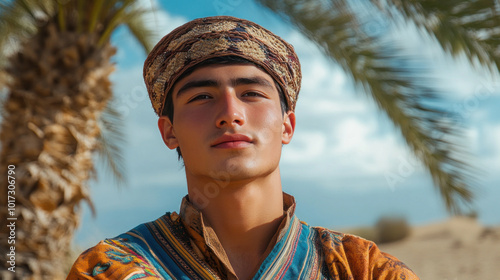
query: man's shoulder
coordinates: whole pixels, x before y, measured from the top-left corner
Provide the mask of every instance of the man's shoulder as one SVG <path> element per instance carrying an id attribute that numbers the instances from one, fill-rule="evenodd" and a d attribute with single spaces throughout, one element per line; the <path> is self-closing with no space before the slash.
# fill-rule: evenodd
<path id="1" fill-rule="evenodd" d="M 150 262 L 151 258 L 149 258 L 147 252 L 143 250 L 137 241 L 143 239 L 142 235 L 149 224 L 153 223 L 165 218 L 169 213 L 152 222 L 144 223 L 137 226 L 133 229 L 116 237 L 103 240 L 96 245 L 82 252 L 73 265 L 68 275 L 67 279 L 134 279 L 138 278 L 143 279 L 162 279 L 154 267 L 154 264 Z"/>
<path id="2" fill-rule="evenodd" d="M 110 242 L 110 238 L 99 242 L 96 246 L 87 249 L 80 255 L 73 265 L 68 275 L 67 279 L 136 279 L 133 277 L 145 277 L 143 279 L 160 279 L 159 275 L 150 270 L 150 264 L 144 259 L 140 258 L 135 254 Z"/>
<path id="3" fill-rule="evenodd" d="M 354 235 L 337 231 L 322 227 L 309 227 L 313 230 L 317 232 L 317 235 L 320 240 L 322 244 L 332 248 L 344 249 L 349 248 L 349 249 L 364 250 L 368 250 L 377 245 L 373 242 L 364 238 Z"/>
<path id="4" fill-rule="evenodd" d="M 380 279 L 418 279 L 418 277 L 402 262 L 393 256 L 389 254 L 382 252 L 374 242 L 365 239 L 354 235 L 343 233 L 320 227 L 311 227 L 311 229 L 317 232 L 317 242 L 320 246 L 326 264 L 331 274 L 340 276 L 352 276 L 356 279 Z"/>

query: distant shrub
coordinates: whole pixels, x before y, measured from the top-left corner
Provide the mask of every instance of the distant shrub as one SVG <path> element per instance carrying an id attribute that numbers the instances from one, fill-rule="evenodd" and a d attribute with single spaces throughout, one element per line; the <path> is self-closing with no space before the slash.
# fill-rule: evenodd
<path id="1" fill-rule="evenodd" d="M 462 216 L 467 217 L 472 219 L 477 220 L 478 216 L 478 212 L 475 210 L 471 210 L 467 212 L 462 214 Z"/>
<path id="2" fill-rule="evenodd" d="M 410 233 L 410 227 L 408 223 L 405 218 L 397 217 L 383 217 L 378 220 L 375 226 L 378 238 L 376 239 L 380 243 L 387 243 L 396 241 L 401 240 L 408 236 Z"/>
<path id="3" fill-rule="evenodd" d="M 377 243 L 378 243 L 378 234 L 375 228 L 373 227 L 357 227 L 359 228 L 354 228 L 347 231 L 350 234 L 355 235 L 374 242 Z"/>

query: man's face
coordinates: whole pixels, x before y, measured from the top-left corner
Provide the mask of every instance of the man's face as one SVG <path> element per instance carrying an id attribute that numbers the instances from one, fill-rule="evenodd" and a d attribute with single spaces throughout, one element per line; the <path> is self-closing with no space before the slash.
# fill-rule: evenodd
<path id="1" fill-rule="evenodd" d="M 187 175 L 200 178 L 237 181 L 261 177 L 277 170 L 281 153 L 281 145 L 289 143 L 293 134 L 295 123 L 295 116 L 293 112 L 282 114 L 279 96 L 273 80 L 267 73 L 252 65 L 213 65 L 200 68 L 177 82 L 172 91 L 174 112 L 173 123 L 166 117 L 160 117 L 159 125 L 164 141 L 171 150 L 180 147 Z"/>

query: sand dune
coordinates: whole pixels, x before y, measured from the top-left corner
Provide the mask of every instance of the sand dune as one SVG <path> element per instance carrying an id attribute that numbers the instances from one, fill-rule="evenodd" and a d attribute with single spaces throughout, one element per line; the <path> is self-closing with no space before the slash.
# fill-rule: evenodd
<path id="1" fill-rule="evenodd" d="M 474 219 L 463 217 L 454 217 L 444 222 L 422 226 L 414 227 L 410 236 L 402 241 L 380 245 L 381 250 L 394 255 L 404 262 L 423 280 L 500 280 L 500 227 L 485 227 L 481 225 Z"/>

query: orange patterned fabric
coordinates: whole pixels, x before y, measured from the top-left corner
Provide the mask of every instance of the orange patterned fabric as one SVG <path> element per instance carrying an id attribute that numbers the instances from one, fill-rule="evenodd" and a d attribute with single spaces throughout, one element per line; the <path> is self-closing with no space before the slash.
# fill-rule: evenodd
<path id="1" fill-rule="evenodd" d="M 324 251 L 325 263 L 331 279 L 368 280 L 376 279 L 395 280 L 418 280 L 419 278 L 403 263 L 396 258 L 379 250 L 375 243 L 356 236 L 336 232 L 322 228 L 317 228 L 319 232 L 320 240 Z"/>
<path id="2" fill-rule="evenodd" d="M 72 267 L 67 278 L 68 280 L 77 279 L 94 279 L 98 280 L 117 279 L 142 279 L 153 280 L 164 279 L 151 263 L 129 249 L 121 245 L 117 242 L 109 242 L 106 240 L 87 250 L 82 253 Z"/>

